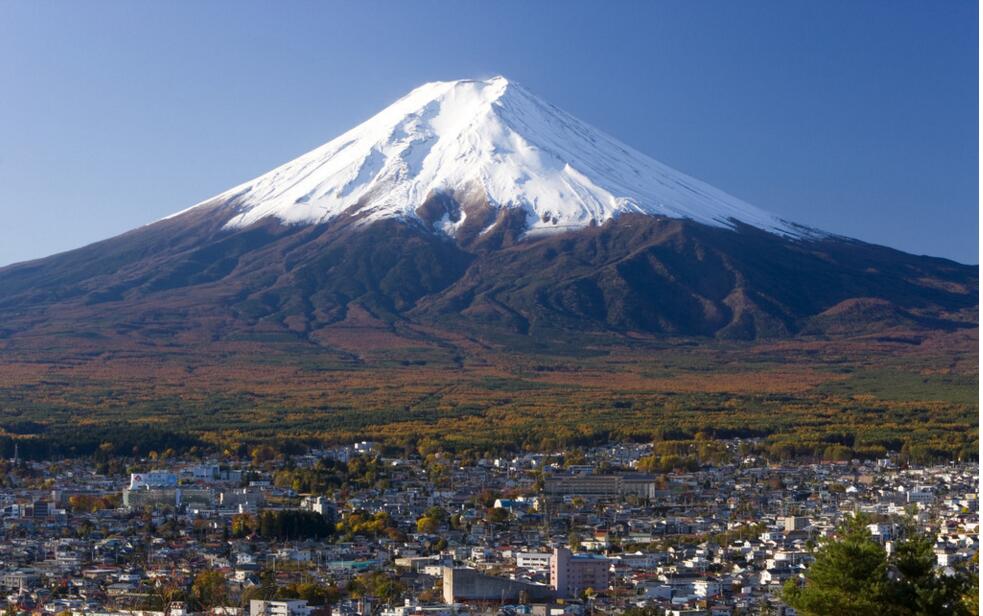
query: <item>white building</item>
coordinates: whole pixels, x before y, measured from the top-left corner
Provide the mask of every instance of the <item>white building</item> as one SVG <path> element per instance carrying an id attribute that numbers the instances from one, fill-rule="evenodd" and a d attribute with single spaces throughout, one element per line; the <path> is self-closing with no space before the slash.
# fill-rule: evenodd
<path id="1" fill-rule="evenodd" d="M 935 499 L 935 495 L 930 486 L 920 486 L 907 492 L 906 497 L 908 503 L 918 503 L 927 504 L 932 503 Z"/>
<path id="2" fill-rule="evenodd" d="M 176 487 L 178 483 L 177 476 L 175 473 L 163 471 L 152 471 L 145 473 L 132 473 L 129 487 L 131 490 L 147 488 L 171 488 Z"/>
<path id="3" fill-rule="evenodd" d="M 275 600 L 271 601 L 255 600 L 250 600 L 250 616 L 308 616 L 312 612 L 314 608 L 308 605 L 307 600 Z"/>
<path id="4" fill-rule="evenodd" d="M 549 571 L 552 554 L 548 552 L 520 552 L 516 554 L 516 567 L 536 571 L 545 572 Z"/>

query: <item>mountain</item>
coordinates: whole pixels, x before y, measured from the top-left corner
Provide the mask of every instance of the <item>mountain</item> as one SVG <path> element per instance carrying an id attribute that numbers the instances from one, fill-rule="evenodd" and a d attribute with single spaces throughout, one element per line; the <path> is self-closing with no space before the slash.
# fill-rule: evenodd
<path id="1" fill-rule="evenodd" d="M 532 236 L 581 229 L 631 212 L 694 220 L 710 225 L 731 226 L 735 220 L 774 232 L 797 235 L 803 230 L 664 165 L 589 126 L 500 76 L 486 81 L 468 80 L 430 83 L 416 89 L 364 123 L 299 158 L 194 207 L 219 207 L 229 213 L 226 228 L 245 228 L 269 216 L 288 224 L 323 224 L 345 213 L 358 213 L 367 222 L 391 218 L 414 219 L 455 238 L 483 233 L 503 214 L 520 218 L 525 235 Z"/>
<path id="2" fill-rule="evenodd" d="M 977 327 L 977 269 L 942 259 L 916 256 L 803 227 L 776 217 L 670 168 L 600 132 L 501 77 L 484 80 L 424 84 L 362 124 L 298 159 L 163 220 L 81 249 L 0 269 L 0 342 L 17 347 L 63 335 L 110 347 L 120 338 L 181 346 L 250 334 L 285 336 L 330 347 L 333 329 L 353 326 L 389 329 L 404 323 L 414 331 L 466 332 L 478 336 L 595 332 L 745 339 L 854 336 L 881 331 L 930 331 Z"/>

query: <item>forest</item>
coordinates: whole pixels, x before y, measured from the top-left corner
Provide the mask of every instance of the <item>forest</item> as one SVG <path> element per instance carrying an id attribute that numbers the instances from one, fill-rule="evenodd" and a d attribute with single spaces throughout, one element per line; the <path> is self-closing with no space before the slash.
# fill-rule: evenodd
<path id="1" fill-rule="evenodd" d="M 234 341 L 192 351 L 177 348 L 91 354 L 84 348 L 61 349 L 53 362 L 53 349 L 0 352 L 0 456 L 34 458 L 85 456 L 156 456 L 193 451 L 248 456 L 260 446 L 285 455 L 313 447 L 372 439 L 392 451 L 452 451 L 471 456 L 520 451 L 552 451 L 617 441 L 656 442 L 655 453 L 646 463 L 651 470 L 690 467 L 720 459 L 724 442 L 740 439 L 747 451 L 771 461 L 873 459 L 892 452 L 913 463 L 976 459 L 978 448 L 977 330 L 869 336 L 835 341 L 818 338 L 744 343 L 689 339 L 588 337 L 549 340 L 401 339 L 355 351 L 359 345 L 349 340 L 344 349 Z"/>

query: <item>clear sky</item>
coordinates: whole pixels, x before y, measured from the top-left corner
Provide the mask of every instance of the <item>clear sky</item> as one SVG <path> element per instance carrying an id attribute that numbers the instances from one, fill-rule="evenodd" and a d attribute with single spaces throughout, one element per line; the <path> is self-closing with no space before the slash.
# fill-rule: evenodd
<path id="1" fill-rule="evenodd" d="M 0 264 L 47 255 L 105 238 L 172 213 L 270 169 L 336 136 L 423 82 L 504 74 L 546 99 L 663 162 L 790 220 L 908 251 L 978 263 L 978 9 L 976 1 L 763 1 L 427 2 L 60 2 L 0 1 Z"/>

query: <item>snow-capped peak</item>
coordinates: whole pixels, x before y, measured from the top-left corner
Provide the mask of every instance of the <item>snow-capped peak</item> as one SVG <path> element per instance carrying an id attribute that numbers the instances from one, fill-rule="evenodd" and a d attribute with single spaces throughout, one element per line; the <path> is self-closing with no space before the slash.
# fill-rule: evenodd
<path id="1" fill-rule="evenodd" d="M 244 227 L 270 216 L 289 224 L 321 223 L 347 211 L 371 220 L 392 217 L 416 218 L 418 208 L 433 196 L 479 189 L 492 208 L 522 208 L 526 214 L 526 231 L 531 234 L 569 230 L 603 222 L 622 213 L 635 212 L 690 219 L 715 226 L 731 226 L 735 220 L 776 233 L 798 235 L 799 228 L 695 179 L 674 170 L 582 122 L 501 76 L 489 79 L 435 82 L 422 85 L 363 123 L 313 151 L 203 203 L 226 203 L 235 209 L 226 227 Z M 462 212 L 454 221 L 443 219 L 438 228 L 452 235 L 467 215 Z"/>

